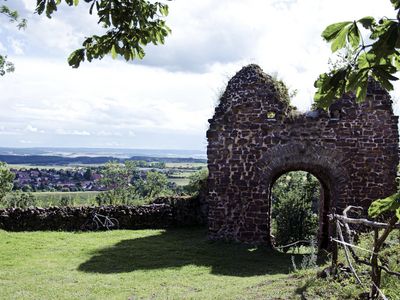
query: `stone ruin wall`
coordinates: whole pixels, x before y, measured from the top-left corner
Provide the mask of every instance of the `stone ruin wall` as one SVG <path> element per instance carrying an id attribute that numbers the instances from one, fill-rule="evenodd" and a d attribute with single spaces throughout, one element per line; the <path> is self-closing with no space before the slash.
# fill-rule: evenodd
<path id="1" fill-rule="evenodd" d="M 207 133 L 209 181 L 208 201 L 209 209 L 208 222 L 210 238 L 238 241 L 253 244 L 266 244 L 270 246 L 273 242 L 270 234 L 271 214 L 270 194 L 272 185 L 279 176 L 289 171 L 300 170 L 308 171 L 319 179 L 322 187 L 322 194 L 320 204 L 320 226 L 319 239 L 325 238 L 325 243 L 330 231 L 327 215 L 335 209 L 338 213 L 350 204 L 366 207 L 375 199 L 385 197 L 397 191 L 395 181 L 398 162 L 398 117 L 393 114 L 390 96 L 377 84 L 370 81 L 366 101 L 358 105 L 351 95 L 344 96 L 330 107 L 329 112 L 319 110 L 301 114 L 296 113 L 284 99 L 284 95 L 277 86 L 274 80 L 255 65 L 249 65 L 238 72 L 229 82 L 212 119 Z"/>

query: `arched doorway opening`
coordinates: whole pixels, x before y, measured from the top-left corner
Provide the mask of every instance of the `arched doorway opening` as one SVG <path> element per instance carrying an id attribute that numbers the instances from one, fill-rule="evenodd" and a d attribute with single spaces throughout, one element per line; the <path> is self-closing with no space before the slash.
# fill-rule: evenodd
<path id="1" fill-rule="evenodd" d="M 294 247 L 309 246 L 312 240 L 320 248 L 326 249 L 328 245 L 329 228 L 327 220 L 327 212 L 329 209 L 329 192 L 326 185 L 311 173 L 304 171 L 290 171 L 276 176 L 270 187 L 271 233 L 275 246 L 285 252 L 293 248 L 291 247 L 280 248 L 280 247 L 293 244 Z"/>
<path id="2" fill-rule="evenodd" d="M 271 183 L 269 196 L 271 223 L 270 227 L 272 240 L 277 248 L 300 241 L 310 241 L 314 240 L 319 249 L 329 249 L 329 235 L 331 230 L 329 224 L 329 214 L 331 210 L 331 193 L 328 182 L 314 173 L 300 169 L 296 170 L 283 171 L 275 176 Z M 298 244 L 308 244 L 306 242 Z"/>

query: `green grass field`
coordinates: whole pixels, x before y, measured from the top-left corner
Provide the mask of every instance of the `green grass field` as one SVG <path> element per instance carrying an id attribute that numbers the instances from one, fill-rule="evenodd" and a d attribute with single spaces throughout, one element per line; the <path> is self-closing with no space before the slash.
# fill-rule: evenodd
<path id="1" fill-rule="evenodd" d="M 175 168 L 190 169 L 202 167 L 200 168 L 206 168 L 207 166 L 207 164 L 205 163 L 166 163 L 166 167 L 169 168 Z"/>
<path id="2" fill-rule="evenodd" d="M 287 254 L 261 247 L 253 247 L 240 244 L 207 241 L 205 230 L 200 228 L 164 230 L 126 230 L 82 233 L 60 232 L 8 232 L 0 230 L 0 299 L 172 299 L 273 299 L 277 300 L 296 299 L 356 299 L 361 292 L 368 290 L 368 284 L 362 289 L 350 274 L 342 276 L 340 280 L 326 279 L 317 279 L 317 268 L 298 271 L 293 271 L 292 256 L 298 268 L 306 256 L 297 253 Z M 382 289 L 390 299 L 397 299 L 400 282 L 396 277 L 389 278 L 384 274 L 382 280 Z M 392 252 L 394 270 L 398 270 L 396 260 L 400 245 L 387 250 Z M 364 283 L 368 283 L 367 269 L 358 271 Z M 339 260 L 344 259 L 342 252 Z M 393 242 L 398 238 L 394 235 Z M 366 240 L 362 240 L 363 247 Z"/>
<path id="3" fill-rule="evenodd" d="M 178 186 L 185 186 L 189 183 L 189 179 L 187 178 L 168 178 L 168 181 L 171 182 L 175 183 Z"/>
<path id="4" fill-rule="evenodd" d="M 244 245 L 208 242 L 204 229 L 181 229 L 177 230 L 142 230 L 132 231 L 126 230 L 90 233 L 34 232 L 10 233 L 0 230 L 0 299 L 262 299 L 300 299 L 298 289 L 305 279 L 289 273 L 292 267 L 291 256 L 267 249 L 250 247 Z M 296 255 L 296 260 L 300 259 L 302 255 Z"/>
<path id="5" fill-rule="evenodd" d="M 65 197 L 73 200 L 74 206 L 91 205 L 96 204 L 95 199 L 96 195 L 100 192 L 92 191 L 87 191 L 83 192 L 33 192 L 32 194 L 36 199 L 36 206 L 46 207 L 53 206 L 59 206 L 62 198 Z M 9 194 L 5 197 L 11 197 L 11 194 Z"/>

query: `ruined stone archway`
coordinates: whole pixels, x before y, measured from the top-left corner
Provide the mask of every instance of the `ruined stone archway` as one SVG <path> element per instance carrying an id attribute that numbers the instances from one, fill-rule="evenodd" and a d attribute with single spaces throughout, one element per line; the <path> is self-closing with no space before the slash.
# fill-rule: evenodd
<path id="1" fill-rule="evenodd" d="M 320 217 L 319 243 L 324 248 L 330 231 L 327 221 L 327 215 L 334 209 L 340 212 L 346 205 L 353 204 L 368 207 L 372 200 L 390 195 L 396 190 L 395 178 L 398 161 L 398 144 L 397 117 L 393 115 L 390 96 L 376 84 L 371 82 L 368 91 L 367 102 L 357 105 L 351 96 L 345 96 L 332 106 L 329 113 L 322 111 L 314 111 L 303 114 L 297 113 L 290 105 L 285 90 L 257 66 L 249 65 L 241 70 L 230 80 L 210 123 L 210 128 L 207 133 L 208 147 L 209 190 L 208 195 L 209 215 L 208 222 L 210 239 L 232 240 L 254 244 L 271 244 L 270 225 L 271 206 L 270 195 L 272 185 L 279 176 L 289 171 L 300 170 L 308 171 L 320 180 L 323 187 L 322 213 Z"/>

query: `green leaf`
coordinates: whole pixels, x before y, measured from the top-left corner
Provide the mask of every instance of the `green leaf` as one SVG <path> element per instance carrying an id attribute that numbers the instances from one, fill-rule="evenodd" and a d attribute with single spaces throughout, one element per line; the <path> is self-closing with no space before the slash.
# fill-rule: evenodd
<path id="1" fill-rule="evenodd" d="M 333 40 L 332 39 L 336 38 L 336 37 L 343 28 L 353 22 L 346 21 L 348 22 L 341 22 L 329 25 L 324 31 L 323 30 L 322 36 L 325 40 L 329 42 Z"/>
<path id="2" fill-rule="evenodd" d="M 373 218 L 377 217 L 378 216 L 383 213 L 396 210 L 397 215 L 397 211 L 400 207 L 400 195 L 397 193 L 383 199 L 379 199 L 371 203 L 371 204 L 368 210 L 368 215 Z"/>
<path id="3" fill-rule="evenodd" d="M 391 0 L 391 2 L 395 9 L 399 9 L 400 7 L 400 0 Z"/>
<path id="4" fill-rule="evenodd" d="M 318 89 L 314 97 L 315 102 L 317 107 L 326 109 L 334 102 L 335 98 L 340 97 L 345 91 L 345 80 L 348 73 L 348 69 L 340 69 L 332 71 L 328 75 L 327 73 L 321 74 L 317 81 L 313 85 Z"/>
<path id="5" fill-rule="evenodd" d="M 343 27 L 337 36 L 332 40 L 331 49 L 331 50 L 333 53 L 340 49 L 345 47 L 346 45 L 347 40 L 347 36 L 349 32 L 349 27 Z"/>
<path id="6" fill-rule="evenodd" d="M 79 4 L 79 0 L 74 0 L 73 2 L 74 6 L 77 6 Z"/>
<path id="7" fill-rule="evenodd" d="M 168 5 L 166 5 L 160 4 L 160 12 L 163 16 L 167 16 L 169 14 L 169 10 Z"/>
<path id="8" fill-rule="evenodd" d="M 395 212 L 398 219 L 400 220 L 400 208 L 396 209 L 396 212 Z"/>
<path id="9" fill-rule="evenodd" d="M 385 89 L 389 91 L 393 90 L 393 86 L 391 82 L 389 81 L 395 81 L 399 79 L 391 74 L 392 73 L 396 72 L 396 68 L 394 66 L 390 65 L 378 65 L 371 68 L 373 76 Z"/>
<path id="10" fill-rule="evenodd" d="M 68 57 L 68 61 L 69 65 L 73 67 L 74 68 L 78 68 L 81 62 L 84 61 L 84 57 L 85 49 L 82 48 L 82 49 L 75 50 L 75 51 L 71 53 L 72 54 Z"/>
<path id="11" fill-rule="evenodd" d="M 357 62 L 358 69 L 370 68 L 373 65 L 376 60 L 376 55 L 375 55 L 372 53 L 368 52 L 364 52 L 359 55 Z"/>
<path id="12" fill-rule="evenodd" d="M 398 72 L 400 69 L 400 56 L 397 54 L 395 54 L 393 58 L 394 65 L 396 68 Z"/>
<path id="13" fill-rule="evenodd" d="M 356 100 L 357 102 L 361 102 L 365 100 L 367 92 L 368 83 L 368 79 L 367 76 L 364 80 L 359 82 L 356 91 Z"/>
<path id="14" fill-rule="evenodd" d="M 346 86 L 346 92 L 352 92 L 356 91 L 356 97 L 357 95 L 357 89 L 360 88 L 362 89 L 358 90 L 359 97 L 363 96 L 364 92 L 363 88 L 365 88 L 365 93 L 366 91 L 366 87 L 368 82 L 368 78 L 369 70 L 367 69 L 362 69 L 357 71 L 351 72 L 348 78 Z M 360 98 L 359 98 L 360 100 L 365 100 Z"/>
<path id="15" fill-rule="evenodd" d="M 357 21 L 359 23 L 366 29 L 372 29 L 372 27 L 376 25 L 376 23 L 375 19 L 371 16 L 367 16 L 362 18 Z"/>
<path id="16" fill-rule="evenodd" d="M 355 21 L 352 26 L 351 24 L 348 35 L 348 37 L 350 45 L 354 48 L 358 47 L 360 43 L 360 33 L 357 25 Z"/>
<path id="17" fill-rule="evenodd" d="M 117 54 L 115 46 L 116 45 L 112 45 L 111 50 L 111 54 L 113 59 L 115 59 L 117 56 Z"/>

